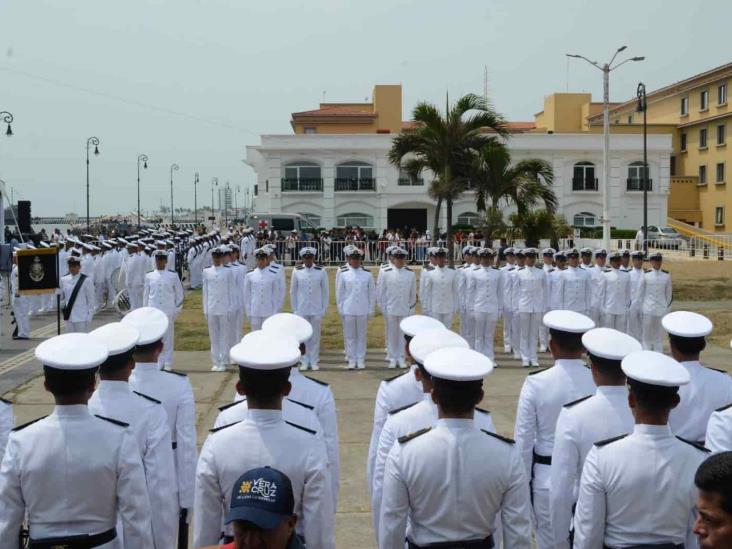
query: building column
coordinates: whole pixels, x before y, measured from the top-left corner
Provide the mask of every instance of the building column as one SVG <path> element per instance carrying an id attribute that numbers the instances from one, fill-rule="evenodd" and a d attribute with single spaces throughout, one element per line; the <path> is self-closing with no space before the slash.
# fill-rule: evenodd
<path id="1" fill-rule="evenodd" d="M 321 226 L 328 228 L 335 227 L 336 223 L 335 206 L 335 193 L 334 189 L 335 169 L 335 163 L 333 155 L 327 155 L 324 159 L 321 170 L 323 181 L 322 212 L 321 210 Z"/>
<path id="2" fill-rule="evenodd" d="M 268 158 L 266 164 L 266 176 L 263 189 L 260 185 L 259 192 L 260 196 L 265 195 L 269 201 L 269 206 L 267 211 L 274 213 L 282 213 L 282 204 L 281 181 L 282 172 L 281 159 L 280 155 L 273 155 Z"/>

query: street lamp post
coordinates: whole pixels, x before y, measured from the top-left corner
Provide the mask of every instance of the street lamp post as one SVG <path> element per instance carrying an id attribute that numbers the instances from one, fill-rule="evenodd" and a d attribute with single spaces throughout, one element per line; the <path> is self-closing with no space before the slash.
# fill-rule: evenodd
<path id="1" fill-rule="evenodd" d="M 179 166 L 174 162 L 170 167 L 170 180 L 171 202 L 171 229 L 174 224 L 174 215 L 173 186 L 173 172 L 179 170 Z"/>
<path id="2" fill-rule="evenodd" d="M 603 134 L 604 138 L 603 147 L 604 178 L 603 185 L 603 247 L 608 250 L 610 246 L 609 192 L 610 169 L 609 158 L 610 132 L 609 127 L 609 78 L 610 72 L 618 68 L 629 61 L 643 61 L 645 58 L 641 56 L 637 57 L 628 58 L 613 65 L 617 55 L 625 50 L 628 46 L 623 46 L 618 48 L 609 63 L 601 65 L 597 61 L 592 61 L 586 57 L 576 54 L 566 54 L 567 57 L 582 59 L 586 61 L 603 72 Z"/>
<path id="3" fill-rule="evenodd" d="M 7 125 L 5 135 L 9 137 L 13 135 L 11 124 L 14 118 L 10 112 L 6 111 L 0 111 L 0 117 Z"/>
<path id="4" fill-rule="evenodd" d="M 226 185 L 224 192 L 224 210 L 225 222 L 225 226 L 228 227 L 228 212 L 229 200 L 229 196 L 230 190 L 229 183 L 227 180 Z"/>
<path id="5" fill-rule="evenodd" d="M 212 216 L 215 221 L 214 206 L 214 186 L 218 188 L 218 179 L 217 177 L 213 177 L 211 181 L 211 208 Z M 213 221 L 212 224 L 213 226 Z"/>
<path id="6" fill-rule="evenodd" d="M 90 147 L 94 145 L 94 155 L 98 157 L 99 153 L 98 147 L 100 140 L 96 137 L 88 137 L 86 145 L 86 229 L 88 234 L 90 231 L 90 178 L 89 169 L 90 163 Z"/>
<path id="7" fill-rule="evenodd" d="M 197 227 L 198 224 L 197 209 L 197 185 L 199 181 L 199 173 L 195 171 L 194 178 L 194 223 Z"/>
<path id="8" fill-rule="evenodd" d="M 137 158 L 137 227 L 139 232 L 141 225 L 140 193 L 140 187 L 141 165 L 142 161 L 144 169 L 147 169 L 148 156 L 144 154 L 139 154 Z"/>
<path id="9" fill-rule="evenodd" d="M 643 173 L 642 177 L 643 193 L 643 249 L 644 257 L 647 257 L 648 229 L 648 191 L 649 183 L 648 179 L 649 173 L 647 155 L 647 105 L 646 88 L 643 83 L 639 83 L 637 89 L 637 112 L 643 112 Z"/>

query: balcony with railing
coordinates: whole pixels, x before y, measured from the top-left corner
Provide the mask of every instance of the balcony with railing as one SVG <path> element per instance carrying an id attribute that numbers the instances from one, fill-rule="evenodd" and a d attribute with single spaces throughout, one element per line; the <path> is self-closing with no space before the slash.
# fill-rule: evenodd
<path id="1" fill-rule="evenodd" d="M 398 186 L 423 186 L 424 182 L 423 178 L 422 178 L 399 177 L 398 182 Z"/>
<path id="2" fill-rule="evenodd" d="M 282 192 L 323 192 L 323 178 L 283 178 L 281 181 L 281 186 Z"/>
<path id="3" fill-rule="evenodd" d="M 335 192 L 350 191 L 376 191 L 376 178 L 335 178 Z"/>
<path id="4" fill-rule="evenodd" d="M 643 178 L 629 178 L 626 180 L 627 186 L 627 191 L 644 191 Z M 652 190 L 652 179 L 647 179 L 647 189 L 650 193 Z"/>
<path id="5" fill-rule="evenodd" d="M 599 187 L 598 182 L 598 178 L 586 177 L 573 177 L 572 182 L 572 191 L 597 191 Z"/>

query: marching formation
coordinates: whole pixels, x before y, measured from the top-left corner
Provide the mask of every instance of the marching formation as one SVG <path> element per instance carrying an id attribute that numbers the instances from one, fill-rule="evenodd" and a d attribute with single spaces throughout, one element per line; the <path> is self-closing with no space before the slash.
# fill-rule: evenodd
<path id="1" fill-rule="evenodd" d="M 703 365 L 702 354 L 714 326 L 706 316 L 686 311 L 669 312 L 673 291 L 660 254 L 652 254 L 646 270 L 640 253 L 581 250 L 463 248 L 464 265 L 449 267 L 445 248 L 432 248 L 421 272 L 407 265 L 404 248 L 388 248 L 389 261 L 372 272 L 362 266 L 363 252 L 356 245 L 345 250 L 348 264 L 335 268 L 335 302 L 343 326 L 346 369 L 364 369 L 367 325 L 378 307 L 383 316 L 387 367 L 406 370 L 379 383 L 366 469 L 375 539 L 380 549 L 460 548 L 553 549 L 730 548 L 732 524 L 713 520 L 732 506 L 732 378 Z M 158 232 L 112 242 L 99 265 L 115 265 L 130 307 L 122 319 L 85 333 L 99 304 L 122 297 L 111 280 L 99 294 L 80 243 L 67 240 L 62 295 L 68 333 L 43 341 L 34 351 L 56 406 L 50 415 L 13 429 L 11 403 L 0 401 L 0 548 L 155 548 L 188 547 L 189 523 L 194 547 L 335 548 L 335 522 L 341 479 L 337 412 L 332 388 L 302 371 L 319 369 L 320 327 L 331 300 L 327 269 L 317 264 L 317 250 L 304 245 L 288 279 L 272 245 L 258 246 L 251 231 L 225 237 L 178 235 L 181 242 L 140 249 L 167 235 Z M 198 452 L 194 392 L 186 374 L 173 370 L 173 326 L 184 301 L 180 274 L 186 264 L 191 287 L 202 287 L 202 306 L 210 333 L 212 370 L 239 369 L 231 403 L 222 407 Z M 503 346 L 526 366 L 538 366 L 538 353 L 551 352 L 552 366 L 528 372 L 518 398 L 513 440 L 497 433 L 484 391 L 496 367 L 495 331 L 503 319 Z M 282 312 L 288 291 L 292 313 Z"/>

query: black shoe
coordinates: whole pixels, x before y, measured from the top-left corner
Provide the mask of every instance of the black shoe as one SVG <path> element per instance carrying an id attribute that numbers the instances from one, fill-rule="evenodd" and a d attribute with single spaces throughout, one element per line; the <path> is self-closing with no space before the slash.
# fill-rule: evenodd
<path id="1" fill-rule="evenodd" d="M 12 339 L 15 340 L 27 340 L 31 338 L 18 336 L 13 336 Z"/>

